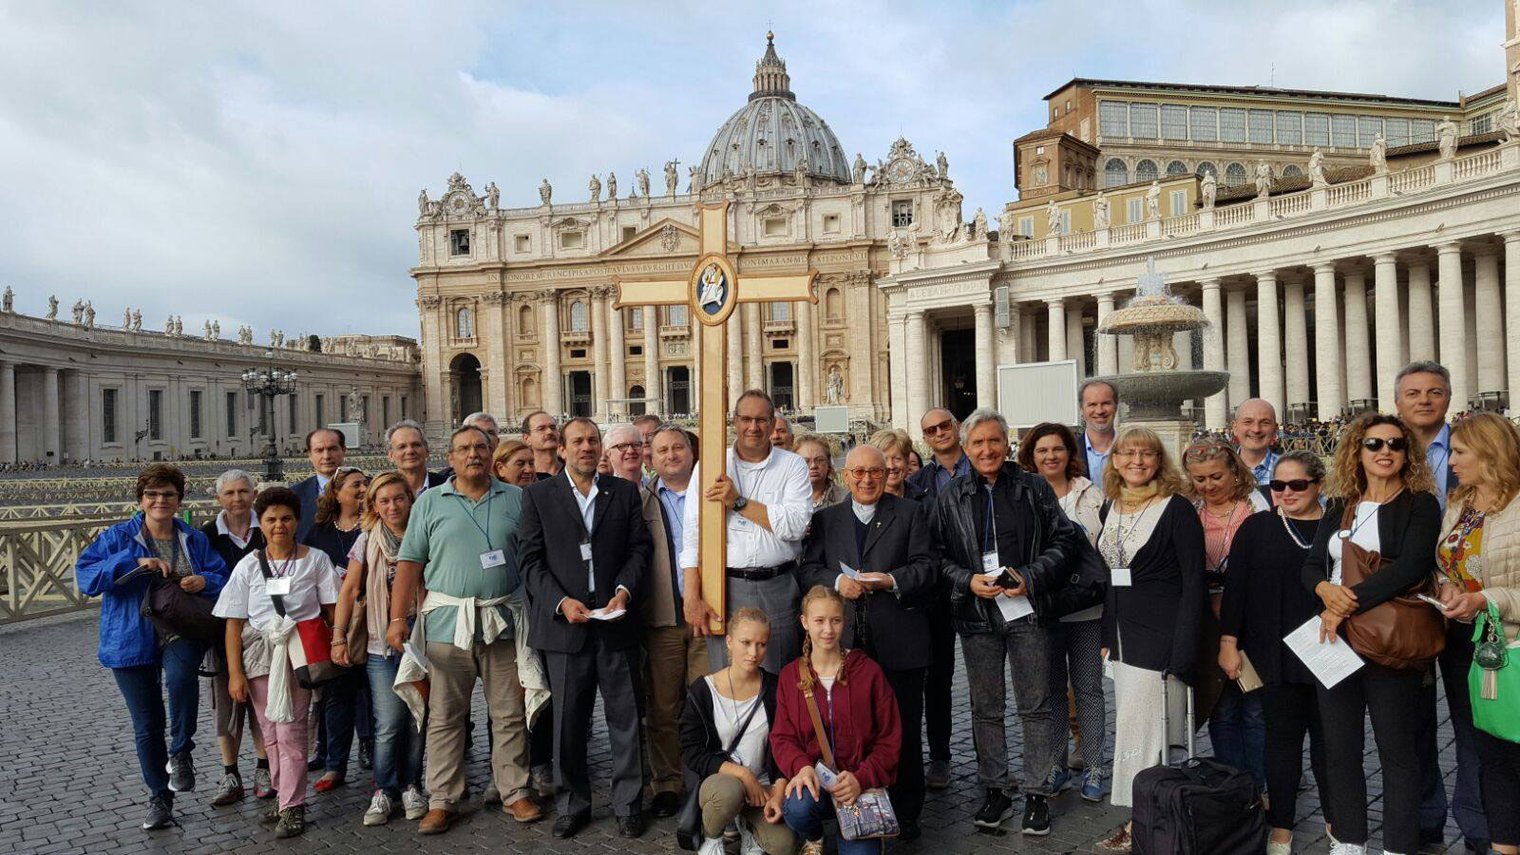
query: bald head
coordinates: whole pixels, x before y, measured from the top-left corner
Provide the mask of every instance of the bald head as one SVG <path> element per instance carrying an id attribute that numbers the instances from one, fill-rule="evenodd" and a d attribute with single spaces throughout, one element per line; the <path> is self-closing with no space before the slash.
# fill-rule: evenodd
<path id="1" fill-rule="evenodd" d="M 1234 440 L 1247 460 L 1253 464 L 1259 462 L 1277 441 L 1277 416 L 1273 405 L 1262 398 L 1251 398 L 1241 403 L 1237 409 L 1231 430 Z"/>
<path id="2" fill-rule="evenodd" d="M 950 411 L 944 408 L 935 408 L 926 412 L 921 419 L 920 426 L 923 438 L 937 458 L 941 458 L 942 465 L 948 460 L 947 468 L 954 465 L 961 453 L 959 427 L 958 422 Z"/>
<path id="3" fill-rule="evenodd" d="M 847 455 L 844 468 L 845 484 L 855 501 L 863 505 L 873 505 L 880 499 L 885 487 L 886 461 L 884 454 L 873 445 L 865 444 L 854 447 Z"/>

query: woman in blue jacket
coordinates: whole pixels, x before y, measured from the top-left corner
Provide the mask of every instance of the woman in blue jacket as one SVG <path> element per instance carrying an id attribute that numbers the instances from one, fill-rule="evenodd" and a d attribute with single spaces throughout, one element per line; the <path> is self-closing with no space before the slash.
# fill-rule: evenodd
<path id="1" fill-rule="evenodd" d="M 195 780 L 191 756 L 198 713 L 197 674 L 205 648 L 199 642 L 162 633 L 140 612 L 154 574 L 177 579 L 182 590 L 214 600 L 226 581 L 227 569 L 205 535 L 177 518 L 185 490 L 185 477 L 174 465 L 151 464 L 140 473 L 135 490 L 142 513 L 108 528 L 82 553 L 75 569 L 81 594 L 101 597 L 99 661 L 113 672 L 132 719 L 141 773 L 150 792 L 148 814 L 141 827 L 148 830 L 170 826 L 173 792 L 194 790 Z M 167 683 L 171 745 L 165 749 L 165 712 L 162 696 Z"/>

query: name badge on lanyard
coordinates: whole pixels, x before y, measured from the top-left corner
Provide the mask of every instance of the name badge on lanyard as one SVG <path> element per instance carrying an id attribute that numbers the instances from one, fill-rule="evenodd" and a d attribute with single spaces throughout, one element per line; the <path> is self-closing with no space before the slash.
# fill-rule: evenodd
<path id="1" fill-rule="evenodd" d="M 994 550 L 983 553 L 982 558 L 983 573 L 995 576 L 1000 576 L 1002 572 L 997 551 Z"/>
<path id="2" fill-rule="evenodd" d="M 479 558 L 482 569 L 490 569 L 506 565 L 504 550 L 497 549 L 486 552 L 480 554 Z"/>
<path id="3" fill-rule="evenodd" d="M 1132 586 L 1132 580 L 1131 569 L 1126 567 L 1122 568 L 1117 567 L 1110 570 L 1110 584 L 1115 587 L 1128 587 Z"/>
<path id="4" fill-rule="evenodd" d="M 291 592 L 291 578 L 287 576 L 283 577 L 278 577 L 266 578 L 265 583 L 266 593 L 271 596 L 288 596 Z"/>

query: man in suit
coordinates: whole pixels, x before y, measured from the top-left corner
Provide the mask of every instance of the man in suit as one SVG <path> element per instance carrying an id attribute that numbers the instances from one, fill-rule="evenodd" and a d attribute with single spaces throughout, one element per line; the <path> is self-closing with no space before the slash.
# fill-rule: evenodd
<path id="1" fill-rule="evenodd" d="M 591 806 L 587 743 L 596 693 L 601 693 L 613 757 L 612 800 L 620 835 L 638 838 L 645 829 L 641 803 L 642 771 L 636 681 L 642 622 L 636 610 L 652 545 L 642 514 L 637 485 L 611 475 L 597 475 L 603 449 L 599 427 L 587 417 L 567 421 L 560 450 L 565 466 L 563 473 L 529 486 L 524 492 L 519 546 L 531 608 L 530 644 L 545 654 L 554 701 L 555 783 L 559 788 L 554 836 L 569 839 L 589 823 Z"/>
<path id="2" fill-rule="evenodd" d="M 819 584 L 837 589 L 849 603 L 842 645 L 861 648 L 881 666 L 898 701 L 903 737 L 897 779 L 890 793 L 906 841 L 919 837 L 918 821 L 924 801 L 924 773 L 921 734 L 925 672 L 931 661 L 931 649 L 923 643 L 929 632 L 929 620 L 920 600 L 932 592 L 938 580 L 928 519 L 920 507 L 884 492 L 886 464 L 882 451 L 866 444 L 849 451 L 843 472 L 851 500 L 821 509 L 813 515 L 800 570 L 805 589 Z"/>
<path id="3" fill-rule="evenodd" d="M 403 419 L 390 427 L 386 432 L 387 454 L 388 459 L 406 481 L 412 491 L 414 500 L 424 491 L 447 482 L 452 472 L 451 468 L 432 472 L 427 469 L 429 447 L 422 426 L 413 420 Z"/>
<path id="4" fill-rule="evenodd" d="M 306 435 L 306 449 L 314 474 L 291 485 L 300 501 L 300 518 L 296 538 L 297 542 L 302 542 L 313 525 L 318 497 L 346 458 L 346 439 L 343 433 L 331 428 L 317 428 Z"/>

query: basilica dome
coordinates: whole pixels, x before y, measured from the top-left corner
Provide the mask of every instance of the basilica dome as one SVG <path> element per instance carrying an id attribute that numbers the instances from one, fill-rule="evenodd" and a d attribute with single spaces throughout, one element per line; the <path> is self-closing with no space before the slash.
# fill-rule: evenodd
<path id="1" fill-rule="evenodd" d="M 850 164 L 835 135 L 823 119 L 796 100 L 784 62 L 775 51 L 772 34 L 768 32 L 766 53 L 756 66 L 754 89 L 746 105 L 730 117 L 716 133 L 705 152 L 699 172 L 699 184 L 703 189 L 728 177 L 742 177 L 751 172 L 756 175 L 796 173 L 801 162 L 810 178 L 846 184 L 851 182 Z"/>

